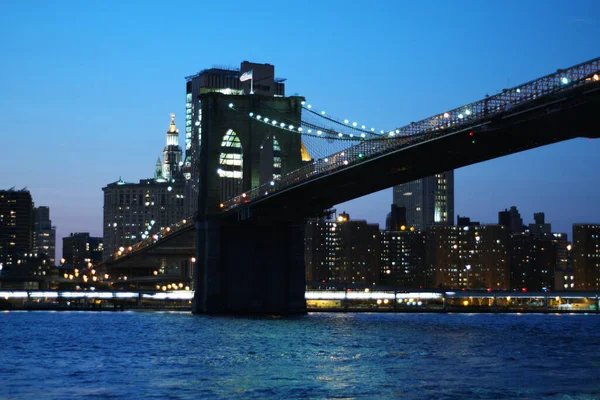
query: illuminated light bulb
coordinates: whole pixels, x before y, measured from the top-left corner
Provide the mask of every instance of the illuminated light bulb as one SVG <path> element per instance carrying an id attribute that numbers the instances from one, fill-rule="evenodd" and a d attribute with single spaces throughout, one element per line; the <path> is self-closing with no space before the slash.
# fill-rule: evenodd
<path id="1" fill-rule="evenodd" d="M 269 118 L 264 118 L 263 120 L 264 122 L 268 122 L 269 120 Z"/>
<path id="2" fill-rule="evenodd" d="M 242 196 L 244 199 L 246 197 L 246 193 L 243 193 Z"/>
<path id="3" fill-rule="evenodd" d="M 465 113 L 467 116 L 471 115 L 471 111 L 467 109 L 465 112 Z"/>
<path id="4" fill-rule="evenodd" d="M 272 124 L 275 125 L 277 124 L 277 121 L 276 120 L 272 120 Z"/>
<path id="5" fill-rule="evenodd" d="M 563 77 L 561 80 L 562 84 L 566 84 L 565 85 L 569 83 L 569 81 L 567 77 Z"/>
<path id="6" fill-rule="evenodd" d="M 365 133 L 362 133 L 360 136 L 363 138 L 367 137 L 366 136 Z"/>
<path id="7" fill-rule="evenodd" d="M 348 161 L 346 160 L 345 159 L 343 163 L 345 164 L 343 165 L 348 165 Z"/>
<path id="8" fill-rule="evenodd" d="M 366 128 L 364 124 L 363 126 L 362 124 L 361 129 L 365 129 Z"/>
<path id="9" fill-rule="evenodd" d="M 280 126 L 283 127 L 285 126 L 285 123 L 282 122 L 281 124 L 280 122 Z"/>
<path id="10" fill-rule="evenodd" d="M 251 112 L 249 114 L 250 117 L 254 116 L 254 114 L 255 113 Z"/>
<path id="11" fill-rule="evenodd" d="M 352 138 L 353 136 L 354 138 L 353 134 L 348 135 Z"/>
<path id="12" fill-rule="evenodd" d="M 327 157 L 326 159 L 325 157 L 324 162 L 328 162 L 329 161 Z"/>
<path id="13" fill-rule="evenodd" d="M 312 133 L 312 130 L 310 129 L 308 129 L 308 133 Z"/>
<path id="14" fill-rule="evenodd" d="M 371 128 L 371 131 L 374 132 L 376 130 L 373 128 Z"/>
<path id="15" fill-rule="evenodd" d="M 382 134 L 384 134 L 384 131 L 382 130 L 379 132 Z"/>
<path id="16" fill-rule="evenodd" d="M 338 133 L 338 137 L 342 137 L 344 135 L 342 133 Z"/>
<path id="17" fill-rule="evenodd" d="M 324 115 L 325 115 L 325 111 L 322 111 L 321 114 Z"/>
<path id="18" fill-rule="evenodd" d="M 309 109 L 313 107 L 309 104 L 307 107 Z"/>
<path id="19" fill-rule="evenodd" d="M 273 182 L 272 180 L 270 183 L 271 186 L 274 186 L 275 184 L 274 180 Z"/>
<path id="20" fill-rule="evenodd" d="M 348 121 L 350 120 L 346 119 L 345 118 L 344 123 L 348 124 L 350 122 Z"/>
<path id="21" fill-rule="evenodd" d="M 318 132 L 317 130 L 317 134 L 320 135 L 322 134 L 322 131 L 319 130 Z"/>
<path id="22" fill-rule="evenodd" d="M 358 125 L 356 124 L 358 123 L 354 122 L 351 124 L 355 127 Z"/>
<path id="23" fill-rule="evenodd" d="M 516 91 L 518 93 L 522 92 L 521 91 L 520 88 L 517 88 Z"/>
<path id="24" fill-rule="evenodd" d="M 293 131 L 294 127 L 293 125 L 289 125 L 288 127 L 291 131 L 292 129 Z"/>
<path id="25" fill-rule="evenodd" d="M 600 76 L 599 78 L 598 74 L 594 74 L 593 77 L 594 80 L 597 81 L 600 79 Z"/>
<path id="26" fill-rule="evenodd" d="M 302 132 L 304 130 L 302 129 L 304 128 L 300 127 L 299 126 L 298 131 Z"/>
<path id="27" fill-rule="evenodd" d="M 258 120 L 260 120 L 262 118 L 261 115 L 257 115 L 256 118 Z"/>
<path id="28" fill-rule="evenodd" d="M 400 132 L 398 129 L 394 132 L 397 134 L 401 133 Z"/>
<path id="29" fill-rule="evenodd" d="M 199 120 L 198 122 L 197 120 L 195 123 L 196 126 L 199 126 L 200 124 Z"/>
<path id="30" fill-rule="evenodd" d="M 233 108 L 233 103 L 229 103 L 229 108 Z"/>
<path id="31" fill-rule="evenodd" d="M 462 113 L 458 115 L 458 118 L 461 119 L 463 118 L 463 114 Z"/>
<path id="32" fill-rule="evenodd" d="M 301 101 L 301 105 L 305 105 L 305 101 Z"/>
<path id="33" fill-rule="evenodd" d="M 449 118 L 450 117 L 449 112 L 448 114 L 447 112 L 443 114 L 444 119 L 445 118 Z"/>

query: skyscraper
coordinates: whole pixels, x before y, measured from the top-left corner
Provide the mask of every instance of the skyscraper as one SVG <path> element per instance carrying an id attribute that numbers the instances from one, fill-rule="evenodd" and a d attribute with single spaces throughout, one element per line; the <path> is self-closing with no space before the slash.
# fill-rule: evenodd
<path id="1" fill-rule="evenodd" d="M 178 131 L 175 124 L 174 115 L 171 113 L 171 122 L 166 134 L 166 145 L 163 151 L 163 161 L 159 158 L 154 169 L 154 177 L 149 179 L 143 179 L 136 183 L 128 183 L 121 179 L 108 185 L 102 189 L 104 193 L 104 210 L 103 241 L 105 258 L 117 252 L 120 247 L 127 247 L 146 238 L 187 217 L 184 210 L 185 188 L 185 181 L 181 172 L 181 161 L 182 151 L 178 144 Z"/>
<path id="2" fill-rule="evenodd" d="M 594 290 L 596 291 L 600 289 L 600 224 L 573 224 L 573 244 L 572 248 L 573 266 L 575 288 L 578 290 Z"/>
<path id="3" fill-rule="evenodd" d="M 7 271 L 19 265 L 25 258 L 30 257 L 33 250 L 34 237 L 33 224 L 33 201 L 30 193 L 27 189 L 17 190 L 12 189 L 0 191 L 0 264 Z"/>
<path id="4" fill-rule="evenodd" d="M 55 253 L 56 231 L 56 227 L 53 227 L 50 218 L 50 209 L 46 206 L 35 207 L 33 212 L 34 222 L 34 240 L 35 252 L 39 255 L 45 254 L 48 258 L 51 265 L 55 265 Z"/>
<path id="5" fill-rule="evenodd" d="M 454 225 L 454 171 L 452 170 L 403 184 L 394 187 L 393 194 L 393 203 L 400 207 L 406 207 L 406 217 L 408 225 L 415 227 L 416 230 L 423 230 L 430 226 L 437 225 Z"/>

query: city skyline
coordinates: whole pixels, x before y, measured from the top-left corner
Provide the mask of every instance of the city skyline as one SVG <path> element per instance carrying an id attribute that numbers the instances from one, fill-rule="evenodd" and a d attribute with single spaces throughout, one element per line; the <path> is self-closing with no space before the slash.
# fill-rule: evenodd
<path id="1" fill-rule="evenodd" d="M 151 6 L 138 11 L 134 5 L 110 6 L 98 4 L 85 7 L 66 2 L 58 5 L 43 5 L 33 11 L 14 5 L 3 5 L 7 20 L 0 33 L 11 39 L 0 45 L 3 54 L 13 54 L 13 63 L 5 65 L 0 87 L 5 95 L 0 101 L 5 145 L 12 150 L 1 163 L 0 189 L 29 187 L 36 206 L 50 206 L 57 231 L 57 258 L 61 258 L 58 244 L 72 232 L 86 232 L 102 237 L 102 187 L 121 178 L 131 183 L 148 177 L 164 144 L 164 132 L 170 113 L 183 118 L 185 105 L 184 77 L 215 64 L 236 64 L 243 60 L 274 64 L 286 81 L 287 94 L 298 93 L 332 115 L 379 126 L 398 127 L 539 76 L 596 57 L 593 39 L 599 32 L 599 21 L 587 16 L 599 5 L 588 1 L 579 15 L 563 15 L 557 1 L 554 7 L 544 6 L 545 19 L 531 21 L 514 11 L 523 7 L 535 8 L 535 4 L 480 5 L 467 16 L 460 13 L 460 5 L 440 5 L 432 10 L 390 3 L 380 10 L 369 10 L 367 3 L 344 9 L 333 2 L 321 6 L 312 18 L 325 34 L 292 31 L 292 25 L 275 19 L 281 8 L 267 14 L 274 24 L 268 29 L 290 29 L 289 37 L 277 39 L 278 45 L 266 46 L 267 31 L 255 26 L 251 20 L 263 17 L 257 10 L 243 10 L 250 21 L 241 20 L 237 30 L 222 32 L 224 46 L 190 41 L 183 24 L 170 26 L 168 32 L 154 29 L 163 19 L 161 8 Z M 556 231 L 572 234 L 572 223 L 599 222 L 596 206 L 600 197 L 592 188 L 600 175 L 599 141 L 576 139 L 455 170 L 455 214 L 465 215 L 483 223 L 496 223 L 498 211 L 517 205 L 526 224 L 532 221 L 534 212 L 544 212 Z M 392 202 L 392 188 L 339 206 L 337 210 L 385 227 L 385 217 Z M 454 30 L 442 40 L 416 28 L 410 19 L 421 21 L 424 13 L 443 26 L 451 23 L 438 17 L 450 15 L 457 26 L 465 22 L 468 28 Z M 352 25 L 361 23 L 361 13 L 381 21 L 381 27 L 366 26 L 359 36 L 353 33 Z M 485 46 L 495 57 L 472 58 L 473 50 Z M 219 22 L 226 10 L 201 8 L 206 13 Z M 508 18 L 515 21 L 511 33 L 496 34 Z M 189 10 L 176 6 L 168 11 L 181 20 Z M 306 55 L 280 50 L 288 43 L 302 49 Z M 307 10 L 288 6 L 289 15 L 308 16 Z M 328 12 L 340 15 L 340 21 L 326 24 Z M 75 39 L 61 26 L 84 32 Z M 420 40 L 414 40 L 412 29 L 416 29 Z M 328 54 L 327 61 L 319 59 L 319 54 Z M 333 41 L 321 40 L 331 34 Z"/>

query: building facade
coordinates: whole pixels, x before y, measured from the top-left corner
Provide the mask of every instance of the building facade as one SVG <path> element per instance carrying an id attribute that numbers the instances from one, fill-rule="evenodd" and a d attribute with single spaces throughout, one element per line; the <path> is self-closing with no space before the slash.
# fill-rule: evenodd
<path id="1" fill-rule="evenodd" d="M 118 251 L 120 247 L 127 247 L 144 239 L 187 217 L 184 210 L 185 194 L 185 181 L 181 172 L 182 158 L 182 151 L 178 144 L 178 131 L 175 124 L 174 116 L 172 113 L 170 126 L 166 134 L 166 145 L 163 151 L 163 160 L 158 159 L 153 178 L 140 180 L 139 183 L 128 183 L 121 179 L 108 185 L 102 189 L 104 193 L 104 208 L 103 231 L 104 257 L 107 258 Z"/>
<path id="2" fill-rule="evenodd" d="M 436 288 L 469 289 L 490 289 L 497 290 L 509 288 L 509 238 L 508 229 L 501 225 L 471 225 L 469 226 L 433 226 L 426 232 L 426 265 L 430 287 Z"/>
<path id="3" fill-rule="evenodd" d="M 416 230 L 423 231 L 429 226 L 440 225 L 454 225 L 454 170 L 438 174 L 403 184 L 394 187 L 393 192 L 393 203 L 398 206 L 406 208 L 406 217 L 408 226 L 413 226 Z"/>
<path id="4" fill-rule="evenodd" d="M 348 214 L 342 213 L 334 220 L 312 220 L 307 223 L 305 234 L 305 247 L 306 279 L 310 282 L 321 282 L 372 285 L 379 282 L 381 267 L 381 244 L 380 233 L 378 224 L 369 224 L 363 220 L 351 220 Z"/>
<path id="5" fill-rule="evenodd" d="M 510 287 L 514 289 L 535 291 L 539 291 L 553 289 L 555 284 L 555 270 L 558 262 L 557 255 L 556 246 L 551 235 L 545 236 L 535 236 L 528 233 L 515 233 L 511 235 L 511 259 L 510 263 L 511 279 Z"/>
<path id="6" fill-rule="evenodd" d="M 51 265 L 55 265 L 55 259 L 56 227 L 52 226 L 52 223 L 50 219 L 50 208 L 46 206 L 42 206 L 38 207 L 35 207 L 33 212 L 34 224 L 34 253 L 41 255 L 46 255 Z"/>
<path id="7" fill-rule="evenodd" d="M 576 290 L 582 290 L 595 291 L 600 290 L 600 224 L 590 224 L 573 224 L 573 241 L 571 253 L 572 253 L 573 265 L 574 282 Z"/>
<path id="8" fill-rule="evenodd" d="M 103 258 L 103 238 L 97 237 L 91 237 L 89 233 L 71 233 L 70 236 L 63 238 L 63 255 L 64 263 L 74 268 L 84 269 L 99 264 Z"/>
<path id="9" fill-rule="evenodd" d="M 426 275 L 424 266 L 425 250 L 424 234 L 413 227 L 407 228 L 402 225 L 398 231 L 381 231 L 381 261 L 380 284 L 388 286 L 410 288 L 418 288 L 426 286 Z"/>
<path id="10" fill-rule="evenodd" d="M 0 264 L 3 270 L 7 271 L 16 268 L 32 256 L 34 244 L 33 202 L 30 192 L 25 189 L 19 190 L 10 189 L 0 191 Z"/>

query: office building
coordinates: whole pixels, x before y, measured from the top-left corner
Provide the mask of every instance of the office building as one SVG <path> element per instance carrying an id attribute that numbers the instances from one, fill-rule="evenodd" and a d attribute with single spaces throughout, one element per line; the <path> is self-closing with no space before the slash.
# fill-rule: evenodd
<path id="1" fill-rule="evenodd" d="M 438 174 L 396 186 L 393 190 L 393 203 L 400 207 L 404 207 L 406 210 L 407 225 L 415 227 L 415 229 L 421 231 L 433 225 L 454 225 L 454 171 L 453 170 Z"/>
<path id="2" fill-rule="evenodd" d="M 34 224 L 34 252 L 38 255 L 46 255 L 50 264 L 55 266 L 55 253 L 56 231 L 56 227 L 52 226 L 50 218 L 50 208 L 46 206 L 42 206 L 38 207 L 35 207 L 33 212 Z"/>
<path id="3" fill-rule="evenodd" d="M 103 231 L 104 257 L 106 258 L 118 251 L 120 247 L 127 247 L 149 237 L 173 224 L 182 220 L 187 217 L 184 210 L 185 184 L 181 171 L 181 163 L 182 151 L 178 144 L 178 131 L 175 124 L 175 116 L 171 113 L 171 122 L 166 134 L 166 145 L 163 151 L 163 160 L 158 159 L 153 178 L 143 179 L 136 183 L 128 183 L 121 179 L 108 185 L 102 189 L 104 193 L 104 212 Z"/>
<path id="4" fill-rule="evenodd" d="M 473 289 L 507 289 L 509 285 L 509 259 L 508 252 L 509 238 L 508 229 L 501 225 L 469 225 L 460 227 L 450 226 L 433 226 L 426 233 L 426 257 L 427 281 L 429 286 L 434 288 Z"/>
<path id="5" fill-rule="evenodd" d="M 407 228 L 403 226 L 397 231 L 381 231 L 381 261 L 380 284 L 388 286 L 392 286 L 396 288 L 421 288 L 426 286 L 426 275 L 424 266 L 425 252 L 424 234 L 413 227 Z"/>
<path id="6" fill-rule="evenodd" d="M 556 247 L 551 236 L 545 237 L 536 236 L 526 233 L 516 233 L 511 235 L 511 259 L 510 263 L 511 281 L 510 285 L 511 289 L 538 291 L 553 289 L 555 284 L 555 270 L 557 263 L 557 256 Z"/>
<path id="7" fill-rule="evenodd" d="M 103 239 L 99 237 L 91 237 L 89 233 L 85 232 L 86 233 L 71 233 L 70 236 L 63 238 L 63 255 L 64 263 L 74 268 L 84 269 L 98 264 L 102 261 L 103 253 Z"/>
<path id="8" fill-rule="evenodd" d="M 498 224 L 508 227 L 510 233 L 519 233 L 524 232 L 524 228 L 523 221 L 518 210 L 515 206 L 511 206 L 510 209 L 506 209 L 498 213 Z"/>
<path id="9" fill-rule="evenodd" d="M 18 268 L 21 263 L 32 256 L 34 243 L 33 204 L 31 195 L 29 191 L 25 189 L 18 190 L 12 189 L 0 191 L 0 264 L 3 270 L 8 271 L 14 268 Z"/>
<path id="10" fill-rule="evenodd" d="M 581 290 L 596 291 L 600 290 L 600 224 L 584 223 L 580 224 L 573 224 L 573 241 L 571 253 L 572 253 L 573 265 L 574 282 L 576 290 Z"/>
<path id="11" fill-rule="evenodd" d="M 321 282 L 372 285 L 379 282 L 381 266 L 380 251 L 381 244 L 379 224 L 369 224 L 363 220 L 350 220 L 350 216 L 342 212 L 335 220 L 312 220 L 307 223 L 305 233 L 305 248 L 306 278 L 308 282 Z"/>

